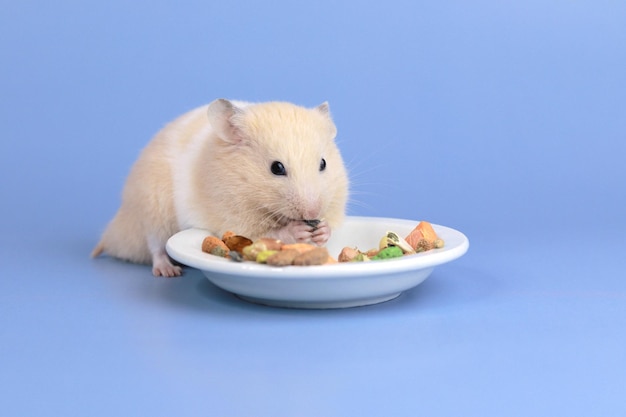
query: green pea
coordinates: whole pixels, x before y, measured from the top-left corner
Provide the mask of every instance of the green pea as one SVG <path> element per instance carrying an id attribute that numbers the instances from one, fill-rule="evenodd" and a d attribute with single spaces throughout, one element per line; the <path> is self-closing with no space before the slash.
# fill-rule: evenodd
<path id="1" fill-rule="evenodd" d="M 389 259 L 403 256 L 403 252 L 401 248 L 396 246 L 389 246 L 379 251 L 378 254 L 371 258 L 372 260 L 376 260 Z"/>

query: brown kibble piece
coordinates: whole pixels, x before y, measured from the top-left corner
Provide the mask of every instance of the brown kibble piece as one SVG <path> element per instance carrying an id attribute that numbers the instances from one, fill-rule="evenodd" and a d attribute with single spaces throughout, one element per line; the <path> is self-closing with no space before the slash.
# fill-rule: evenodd
<path id="1" fill-rule="evenodd" d="M 303 253 L 314 249 L 319 247 L 312 244 L 304 243 L 295 243 L 293 244 L 286 244 L 282 246 L 282 250 L 291 249 L 299 250 L 298 251 L 299 253 Z"/>
<path id="2" fill-rule="evenodd" d="M 359 253 L 358 249 L 349 247 L 344 247 L 338 257 L 338 261 L 341 262 L 349 262 L 356 258 L 357 257 Z"/>
<path id="3" fill-rule="evenodd" d="M 210 254 L 223 257 L 228 256 L 229 250 L 228 246 L 220 239 L 214 236 L 207 236 L 202 243 L 202 251 Z"/>
<path id="4" fill-rule="evenodd" d="M 250 239 L 243 236 L 237 235 L 231 235 L 224 239 L 223 240 L 226 245 L 231 251 L 235 251 L 241 253 L 243 250 L 243 248 L 254 243 Z"/>
<path id="5" fill-rule="evenodd" d="M 429 241 L 425 239 L 420 239 L 417 244 L 415 248 L 416 252 L 419 252 L 431 250 L 434 247 L 433 242 Z"/>
<path id="6" fill-rule="evenodd" d="M 269 250 L 281 250 L 282 246 L 283 246 L 283 242 L 279 240 L 271 238 L 264 237 L 259 239 L 254 243 L 258 242 L 262 244 L 264 244 L 268 251 Z"/>
<path id="7" fill-rule="evenodd" d="M 293 261 L 293 265 L 304 266 L 321 265 L 327 262 L 329 258 L 329 253 L 325 247 L 316 247 L 312 249 L 304 252 L 295 257 Z"/>
<path id="8" fill-rule="evenodd" d="M 292 265 L 293 261 L 296 257 L 300 255 L 299 251 L 295 249 L 288 249 L 284 250 L 280 250 L 271 256 L 267 258 L 266 263 L 273 266 L 283 266 Z"/>

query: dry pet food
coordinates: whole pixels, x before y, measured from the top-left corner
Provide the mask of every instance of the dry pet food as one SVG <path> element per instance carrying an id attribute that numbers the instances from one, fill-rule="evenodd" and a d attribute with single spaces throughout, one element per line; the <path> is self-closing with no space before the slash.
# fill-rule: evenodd
<path id="1" fill-rule="evenodd" d="M 431 224 L 422 220 L 405 238 L 401 237 L 397 233 L 390 231 L 381 237 L 378 247 L 363 251 L 355 247 L 344 247 L 336 259 L 331 256 L 326 248 L 307 243 L 284 244 L 279 240 L 268 238 L 262 238 L 254 241 L 229 231 L 224 234 L 221 239 L 213 236 L 206 237 L 202 244 L 202 251 L 217 256 L 228 258 L 238 262 L 249 261 L 280 267 L 293 265 L 300 266 L 322 265 L 336 263 L 388 260 L 444 247 L 444 241 L 438 237 Z"/>

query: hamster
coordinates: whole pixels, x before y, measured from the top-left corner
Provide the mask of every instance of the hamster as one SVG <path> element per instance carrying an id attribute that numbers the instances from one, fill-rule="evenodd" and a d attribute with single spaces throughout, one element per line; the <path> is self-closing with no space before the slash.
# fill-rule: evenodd
<path id="1" fill-rule="evenodd" d="M 219 99 L 183 115 L 167 125 L 148 143 L 131 169 L 124 188 L 120 208 L 105 230 L 100 241 L 92 252 L 93 258 L 103 253 L 131 262 L 151 264 L 154 276 L 180 276 L 183 270 L 168 257 L 165 247 L 168 238 L 179 231 L 189 228 L 202 228 L 217 236 L 229 230 L 249 238 L 272 237 L 287 242 L 311 242 L 322 246 L 344 219 L 348 195 L 349 180 L 340 152 L 335 143 L 336 129 L 326 102 L 311 109 L 284 102 L 249 103 Z M 318 225 L 304 220 L 321 220 Z"/>

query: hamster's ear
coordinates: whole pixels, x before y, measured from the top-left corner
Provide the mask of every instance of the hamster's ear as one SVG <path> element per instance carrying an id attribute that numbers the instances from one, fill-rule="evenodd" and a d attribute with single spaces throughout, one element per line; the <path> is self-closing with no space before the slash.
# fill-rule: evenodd
<path id="1" fill-rule="evenodd" d="M 233 143 L 238 143 L 243 140 L 243 136 L 239 128 L 236 123 L 237 116 L 241 114 L 242 110 L 226 99 L 218 99 L 209 104 L 207 112 L 209 121 L 215 130 L 217 134 L 222 140 Z"/>
<path id="2" fill-rule="evenodd" d="M 330 112 L 329 103 L 326 101 L 316 107 L 316 111 L 317 110 L 324 115 L 326 115 L 330 117 Z"/>
<path id="3" fill-rule="evenodd" d="M 326 101 L 315 108 L 315 110 L 319 112 L 328 119 L 329 125 L 329 131 L 330 135 L 333 139 L 335 138 L 337 134 L 337 130 L 335 125 L 332 119 L 328 102 Z"/>

